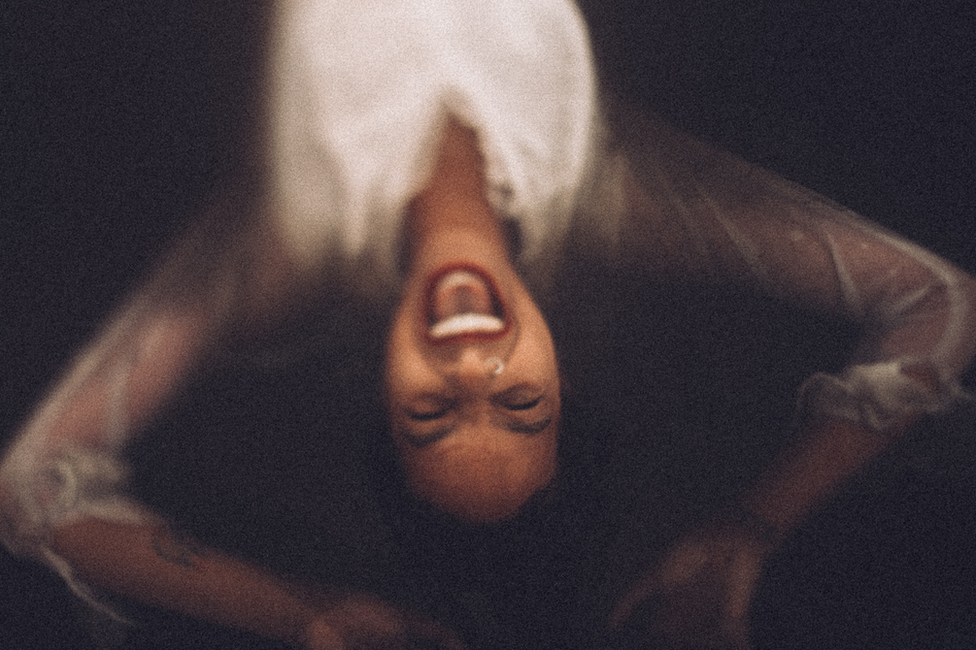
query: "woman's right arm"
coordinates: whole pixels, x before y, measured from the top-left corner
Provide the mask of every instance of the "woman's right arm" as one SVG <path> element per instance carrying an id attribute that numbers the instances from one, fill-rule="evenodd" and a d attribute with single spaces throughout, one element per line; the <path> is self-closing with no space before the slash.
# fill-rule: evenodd
<path id="1" fill-rule="evenodd" d="M 858 324 L 862 336 L 846 367 L 835 376 L 817 372 L 801 387 L 796 430 L 770 433 L 791 438 L 791 444 L 716 521 L 688 534 L 620 600 L 613 617 L 617 625 L 635 613 L 642 602 L 660 602 L 652 633 L 686 644 L 696 639 L 738 647 L 748 647 L 748 609 L 765 561 L 790 532 L 848 481 L 906 433 L 923 415 L 940 412 L 966 396 L 959 378 L 976 356 L 976 279 L 936 255 L 803 188 L 680 133 L 660 121 L 621 110 L 620 139 L 624 152 L 616 178 L 628 209 L 619 236 L 621 259 L 646 273 L 729 286 L 747 287 Z"/>

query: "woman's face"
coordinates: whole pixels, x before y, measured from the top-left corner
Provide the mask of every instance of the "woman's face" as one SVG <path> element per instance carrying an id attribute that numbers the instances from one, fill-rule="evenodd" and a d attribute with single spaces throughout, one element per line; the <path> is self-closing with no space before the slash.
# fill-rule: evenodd
<path id="1" fill-rule="evenodd" d="M 444 241 L 409 275 L 388 339 L 386 366 L 386 396 L 394 439 L 400 453 L 412 492 L 441 509 L 471 522 L 493 522 L 512 516 L 531 495 L 550 482 L 557 469 L 557 432 L 561 407 L 559 375 L 552 338 L 543 316 L 511 266 L 475 248 L 465 255 L 465 246 Z"/>

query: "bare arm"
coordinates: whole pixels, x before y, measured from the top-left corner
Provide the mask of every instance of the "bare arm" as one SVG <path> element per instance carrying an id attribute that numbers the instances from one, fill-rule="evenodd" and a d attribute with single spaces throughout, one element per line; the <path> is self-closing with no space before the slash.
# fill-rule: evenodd
<path id="1" fill-rule="evenodd" d="M 256 567 L 202 547 L 162 524 L 119 524 L 92 517 L 56 528 L 52 537 L 52 545 L 56 552 L 71 562 L 80 578 L 90 583 L 140 602 L 161 608 L 176 611 L 195 618 L 281 640 L 300 646 L 304 644 L 304 632 L 315 615 L 312 605 L 300 596 L 296 587 Z"/>
<path id="2" fill-rule="evenodd" d="M 84 347 L 6 450 L 0 470 L 0 512 L 3 516 L 3 540 L 16 550 L 42 557 L 50 527 L 73 517 L 95 513 L 131 521 L 141 519 L 140 508 L 123 497 L 124 472 L 119 460 L 123 448 L 138 431 L 183 384 L 225 329 L 236 294 L 236 275 L 228 263 L 233 246 L 205 223 L 200 224 L 177 244 L 153 277 L 114 314 L 90 344 Z M 225 261 L 203 255 L 208 248 L 224 251 Z"/>
<path id="3" fill-rule="evenodd" d="M 213 552 L 195 553 L 197 547 L 181 545 L 157 516 L 125 494 L 125 469 L 120 459 L 124 446 L 179 389 L 229 329 L 242 330 L 269 321 L 287 293 L 281 265 L 264 264 L 269 271 L 257 271 L 262 260 L 272 260 L 273 251 L 255 249 L 253 242 L 266 241 L 215 217 L 198 222 L 173 248 L 153 276 L 111 319 L 92 343 L 83 350 L 6 451 L 0 471 L 0 522 L 3 542 L 17 552 L 32 556 L 57 570 L 80 595 L 91 598 L 90 585 L 158 606 L 297 643 L 311 611 L 279 580 L 258 569 Z M 249 274 L 254 286 L 250 300 L 240 286 Z M 241 263 L 245 255 L 252 255 L 245 273 Z"/>
<path id="4" fill-rule="evenodd" d="M 343 592 L 282 578 L 265 570 L 199 544 L 191 538 L 163 524 L 121 524 L 88 518 L 54 530 L 52 546 L 72 561 L 80 578 L 134 600 L 212 623 L 249 632 L 311 650 L 341 650 L 352 646 L 406 648 L 419 638 L 446 650 L 463 650 L 463 646 L 449 630 L 417 614 L 395 608 L 368 594 Z"/>
<path id="5" fill-rule="evenodd" d="M 748 646 L 748 605 L 764 559 L 794 527 L 925 414 L 946 406 L 959 392 L 958 377 L 972 360 L 976 344 L 976 283 L 970 276 L 929 252 L 808 191 L 655 122 L 633 118 L 630 142 L 619 178 L 625 209 L 618 224 L 621 263 L 663 273 L 746 286 L 860 323 L 864 334 L 847 368 L 837 376 L 814 375 L 802 389 L 803 423 L 792 444 L 739 499 L 732 515 L 682 540 L 662 564 L 644 576 L 618 604 L 613 621 L 621 623 L 648 597 L 657 596 L 670 603 L 657 618 L 661 634 L 714 643 L 718 638 L 742 648 Z M 721 615 L 697 629 L 703 615 L 712 605 Z"/>

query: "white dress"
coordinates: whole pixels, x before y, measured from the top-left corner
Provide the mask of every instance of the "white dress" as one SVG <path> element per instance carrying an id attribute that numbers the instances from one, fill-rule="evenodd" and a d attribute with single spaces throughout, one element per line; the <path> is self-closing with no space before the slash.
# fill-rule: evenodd
<path id="1" fill-rule="evenodd" d="M 299 261 L 311 266 L 325 254 L 338 255 L 372 271 L 369 281 L 388 284 L 395 271 L 401 218 L 408 201 L 422 188 L 434 161 L 441 125 L 449 114 L 476 130 L 485 161 L 490 203 L 501 215 L 518 220 L 523 238 L 523 262 L 541 255 L 547 243 L 564 236 L 591 151 L 595 122 L 595 78 L 585 26 L 576 8 L 568 0 L 491 0 L 350 2 L 346 0 L 285 0 L 280 3 L 271 57 L 269 141 L 274 211 L 285 240 Z"/>
<path id="2" fill-rule="evenodd" d="M 906 416 L 940 409 L 961 393 L 957 381 L 976 351 L 976 282 L 947 262 L 804 189 L 652 121 L 608 111 L 611 128 L 602 127 L 590 50 L 581 16 L 569 0 L 279 0 L 269 53 L 267 145 L 271 214 L 290 255 L 310 268 L 332 254 L 364 270 L 368 282 L 395 285 L 397 252 L 404 209 L 428 176 L 440 126 L 449 114 L 476 129 L 485 159 L 492 206 L 519 225 L 524 245 L 519 262 L 524 267 L 558 257 L 569 237 L 584 251 L 661 275 L 693 276 L 744 285 L 848 317 L 865 325 L 865 335 L 852 363 L 838 376 L 816 375 L 803 390 L 807 407 L 859 422 L 884 433 Z M 92 595 L 47 543 L 51 528 L 90 516 L 120 522 L 142 522 L 153 516 L 125 495 L 125 469 L 119 458 L 134 433 L 123 407 L 134 354 L 130 337 L 141 315 L 132 308 L 82 354 L 10 446 L 0 467 L 0 536 L 9 550 L 45 561 L 84 597 Z M 110 373 L 115 397 L 99 436 L 82 440 L 51 425 L 85 390 L 95 373 Z M 643 199 L 629 202 L 636 187 Z"/>

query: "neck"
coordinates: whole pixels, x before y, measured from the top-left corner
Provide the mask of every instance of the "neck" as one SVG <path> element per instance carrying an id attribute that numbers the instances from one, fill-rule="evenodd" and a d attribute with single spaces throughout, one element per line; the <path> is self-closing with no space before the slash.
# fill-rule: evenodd
<path id="1" fill-rule="evenodd" d="M 436 164 L 429 182 L 414 201 L 407 224 L 410 247 L 411 266 L 433 248 L 441 249 L 449 244 L 457 254 L 504 259 L 508 258 L 508 244 L 500 223 L 487 201 L 483 164 L 475 133 L 451 120 L 445 128 Z"/>

